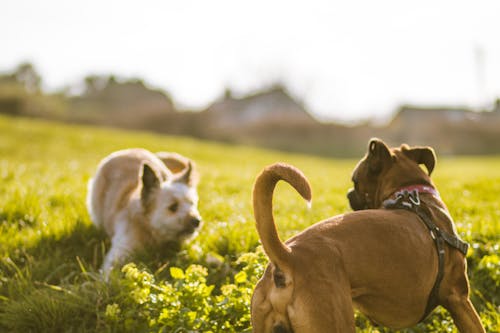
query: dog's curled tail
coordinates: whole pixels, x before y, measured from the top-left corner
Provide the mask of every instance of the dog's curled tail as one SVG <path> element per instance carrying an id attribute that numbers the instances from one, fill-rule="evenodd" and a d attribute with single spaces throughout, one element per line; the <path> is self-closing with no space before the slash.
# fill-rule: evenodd
<path id="1" fill-rule="evenodd" d="M 286 265 L 290 254 L 290 248 L 280 240 L 277 231 L 273 216 L 273 211 L 272 200 L 274 189 L 278 181 L 283 180 L 292 185 L 301 196 L 310 203 L 312 198 L 310 185 L 304 174 L 298 169 L 290 165 L 283 163 L 276 163 L 265 168 L 258 176 L 255 182 L 253 190 L 253 204 L 256 227 L 264 249 L 270 260 L 272 262 L 278 266 Z"/>

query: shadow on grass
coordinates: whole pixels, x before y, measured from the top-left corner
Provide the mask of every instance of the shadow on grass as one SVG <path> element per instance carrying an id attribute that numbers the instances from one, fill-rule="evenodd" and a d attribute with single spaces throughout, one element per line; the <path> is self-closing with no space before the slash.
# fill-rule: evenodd
<path id="1" fill-rule="evenodd" d="M 13 269 L 14 265 L 4 265 L 0 260 L 0 265 L 4 270 L 4 275 L 13 276 L 17 270 L 25 268 L 29 270 L 31 280 L 47 284 L 76 283 L 79 275 L 83 272 L 98 273 L 106 254 L 110 247 L 110 240 L 103 230 L 99 230 L 95 226 L 78 220 L 71 232 L 58 236 L 54 235 L 42 238 L 33 246 L 16 250 L 9 254 L 9 259 L 17 268 Z M 164 243 L 159 247 L 149 247 L 131 256 L 127 261 L 133 261 L 153 272 L 160 270 L 165 267 L 173 260 L 177 263 L 181 261 L 189 261 L 185 252 L 181 251 L 181 247 L 178 243 Z"/>
<path id="2" fill-rule="evenodd" d="M 65 331 L 84 332 L 106 331 L 103 316 L 109 303 L 116 299 L 123 292 L 120 283 L 120 273 L 116 272 L 109 281 L 105 280 L 98 270 L 110 245 L 109 239 L 104 232 L 83 221 L 76 221 L 72 230 L 62 235 L 43 237 L 34 246 L 17 249 L 4 258 L 0 258 L 0 332 L 61 332 Z M 177 244 L 167 244 L 158 249 L 147 249 L 129 259 L 154 272 L 164 275 L 169 273 L 165 269 L 172 259 L 178 260 L 187 258 L 178 255 L 180 248 Z"/>
<path id="3" fill-rule="evenodd" d="M 10 283 L 15 284 L 16 280 L 22 280 L 33 285 L 40 284 L 56 284 L 74 282 L 70 280 L 83 271 L 81 267 L 82 263 L 87 269 L 96 270 L 102 260 L 102 253 L 107 246 L 106 236 L 101 231 L 97 230 L 94 226 L 86 224 L 81 221 L 77 221 L 74 227 L 70 232 L 57 236 L 53 235 L 43 237 L 32 246 L 25 246 L 12 251 L 7 258 L 3 258 L 0 262 L 4 277 L 11 279 Z"/>

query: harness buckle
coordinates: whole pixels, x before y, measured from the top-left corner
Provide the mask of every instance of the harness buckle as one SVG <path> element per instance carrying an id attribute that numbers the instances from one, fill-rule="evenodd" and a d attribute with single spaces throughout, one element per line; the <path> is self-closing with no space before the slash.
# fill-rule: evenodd
<path id="1" fill-rule="evenodd" d="M 413 191 L 408 193 L 408 198 L 413 205 L 416 206 L 420 206 L 420 202 L 419 193 L 417 190 L 413 190 Z"/>
<path id="2" fill-rule="evenodd" d="M 433 230 L 430 230 L 430 234 L 433 240 L 436 240 L 436 236 Z"/>
<path id="3" fill-rule="evenodd" d="M 430 230 L 431 237 L 435 240 L 440 239 L 443 237 L 442 234 L 441 229 L 440 231 L 439 227 L 435 226 L 431 230 L 431 228 L 429 225 L 428 227 Z"/>
<path id="4" fill-rule="evenodd" d="M 413 206 L 411 202 L 402 201 L 401 204 L 403 206 L 408 208 L 412 208 Z"/>
<path id="5" fill-rule="evenodd" d="M 404 190 L 397 193 L 396 194 L 396 199 L 390 203 L 393 205 L 397 205 L 398 204 L 406 208 L 411 209 L 417 206 L 420 206 L 421 200 L 420 202 L 419 193 L 416 189 L 411 191 Z"/>

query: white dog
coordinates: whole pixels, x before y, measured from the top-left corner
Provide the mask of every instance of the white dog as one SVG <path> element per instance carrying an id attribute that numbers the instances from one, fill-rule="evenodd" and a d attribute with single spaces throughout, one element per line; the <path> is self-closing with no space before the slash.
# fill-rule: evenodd
<path id="1" fill-rule="evenodd" d="M 192 162 L 181 155 L 163 152 L 156 155 L 144 149 L 128 149 L 112 153 L 100 162 L 95 177 L 89 181 L 87 201 L 87 208 L 95 225 L 104 229 L 111 238 L 111 248 L 105 258 L 102 269 L 105 274 L 109 273 L 113 266 L 120 263 L 133 252 L 146 246 L 155 245 L 170 241 L 180 242 L 194 235 L 202 222 L 197 208 L 198 198 L 196 189 L 197 179 Z"/>

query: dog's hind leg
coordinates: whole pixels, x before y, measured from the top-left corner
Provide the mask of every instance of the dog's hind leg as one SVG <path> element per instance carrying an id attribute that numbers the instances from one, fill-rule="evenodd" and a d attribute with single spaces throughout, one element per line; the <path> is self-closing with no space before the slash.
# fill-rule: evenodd
<path id="1" fill-rule="evenodd" d="M 289 308 L 289 315 L 291 320 L 294 333 L 326 332 L 335 333 L 355 333 L 354 311 L 348 288 L 342 290 L 338 289 L 319 293 L 310 293 L 307 295 L 301 295 Z"/>
<path id="2" fill-rule="evenodd" d="M 306 264 L 302 263 L 304 270 L 298 274 L 296 273 L 294 296 L 294 300 L 288 308 L 288 312 L 294 333 L 326 332 L 333 333 L 355 333 L 355 324 L 353 304 L 351 292 L 351 286 L 347 275 L 343 267 L 339 251 L 334 254 L 326 257 L 321 260 L 315 260 L 315 263 Z M 325 266 L 335 268 L 325 271 L 320 269 Z"/>

